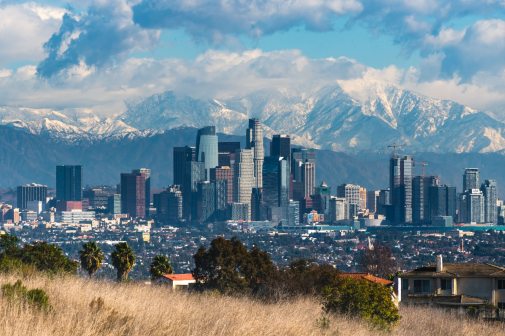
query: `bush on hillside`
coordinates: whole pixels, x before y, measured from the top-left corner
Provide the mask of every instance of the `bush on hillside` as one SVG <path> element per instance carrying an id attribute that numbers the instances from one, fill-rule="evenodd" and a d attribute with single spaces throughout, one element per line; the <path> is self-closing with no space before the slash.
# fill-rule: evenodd
<path id="1" fill-rule="evenodd" d="M 29 290 L 24 286 L 20 280 L 19 280 L 12 284 L 6 284 L 2 285 L 1 289 L 3 297 L 7 299 L 8 302 L 13 303 L 17 303 L 41 310 L 46 312 L 51 310 L 52 308 L 49 302 L 49 298 L 45 291 L 38 288 Z"/>
<path id="2" fill-rule="evenodd" d="M 324 309 L 327 313 L 332 313 L 345 314 L 354 317 L 359 317 L 370 323 L 372 327 L 385 330 L 389 330 L 400 321 L 400 316 L 397 308 L 392 301 L 390 289 L 388 287 L 363 280 L 349 279 L 340 279 L 338 286 L 330 286 L 325 288 L 322 301 Z"/>

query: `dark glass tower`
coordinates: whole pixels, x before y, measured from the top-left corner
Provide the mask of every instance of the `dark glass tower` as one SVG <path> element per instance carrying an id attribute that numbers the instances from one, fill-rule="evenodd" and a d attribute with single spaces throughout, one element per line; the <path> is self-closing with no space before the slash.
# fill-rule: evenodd
<path id="1" fill-rule="evenodd" d="M 401 158 L 395 155 L 390 160 L 390 187 L 392 199 L 392 216 L 391 221 L 396 224 L 411 223 L 412 221 L 412 188 L 413 158 L 410 156 L 405 156 Z"/>
<path id="2" fill-rule="evenodd" d="M 61 165 L 56 167 L 56 199 L 61 202 L 74 201 L 82 201 L 82 166 L 78 165 Z"/>

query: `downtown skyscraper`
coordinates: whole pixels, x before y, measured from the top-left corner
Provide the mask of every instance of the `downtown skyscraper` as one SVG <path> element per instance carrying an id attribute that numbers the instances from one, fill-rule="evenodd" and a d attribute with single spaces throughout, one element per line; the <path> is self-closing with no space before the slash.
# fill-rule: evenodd
<path id="1" fill-rule="evenodd" d="M 206 126 L 206 127 L 199 129 L 197 133 L 196 147 L 197 161 L 204 163 L 205 176 L 205 180 L 210 180 L 210 169 L 218 166 L 218 136 L 216 135 L 215 126 Z"/>
<path id="2" fill-rule="evenodd" d="M 412 207 L 413 195 L 412 191 L 413 169 L 413 158 L 409 156 L 400 157 L 394 153 L 390 160 L 390 186 L 392 211 L 390 211 L 391 219 L 394 224 L 412 223 Z"/>
<path id="3" fill-rule="evenodd" d="M 254 172 L 254 176 L 255 180 L 254 187 L 260 190 L 263 186 L 263 168 L 264 158 L 263 135 L 263 131 L 261 123 L 259 119 L 249 119 L 249 127 L 246 132 L 246 149 L 251 149 L 253 152 Z"/>

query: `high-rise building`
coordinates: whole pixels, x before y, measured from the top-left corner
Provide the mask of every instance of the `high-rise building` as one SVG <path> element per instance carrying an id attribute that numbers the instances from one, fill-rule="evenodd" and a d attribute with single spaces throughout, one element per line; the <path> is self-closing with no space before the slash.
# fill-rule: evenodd
<path id="1" fill-rule="evenodd" d="M 254 171 L 253 151 L 250 149 L 242 149 L 236 153 L 236 159 L 234 173 L 235 173 L 234 180 L 234 202 L 238 203 L 247 204 L 249 208 L 249 215 L 248 220 L 250 219 L 252 190 L 255 184 Z"/>
<path id="2" fill-rule="evenodd" d="M 130 173 L 121 173 L 121 212 L 135 218 L 139 217 L 144 218 L 146 215 L 146 175 L 138 172 L 133 171 Z"/>
<path id="3" fill-rule="evenodd" d="M 254 188 L 261 189 L 263 185 L 263 179 L 262 175 L 263 171 L 264 154 L 263 137 L 263 131 L 261 123 L 258 119 L 249 119 L 249 127 L 246 132 L 246 149 L 253 149 L 254 173 L 255 181 Z"/>
<path id="4" fill-rule="evenodd" d="M 349 210 L 349 216 L 352 217 L 357 216 L 358 212 L 361 208 L 363 194 L 361 191 L 362 187 L 358 185 L 352 184 L 343 184 L 337 187 L 337 197 L 346 199 Z"/>
<path id="5" fill-rule="evenodd" d="M 485 219 L 484 201 L 484 197 L 482 191 L 478 189 L 469 189 L 460 195 L 459 218 L 459 222 L 464 223 L 478 223 L 476 224 L 484 223 Z"/>
<path id="6" fill-rule="evenodd" d="M 210 170 L 210 181 L 213 182 L 221 181 L 225 181 L 226 185 L 226 200 L 227 204 L 233 203 L 233 171 L 231 167 L 227 166 L 219 166 Z"/>
<path id="7" fill-rule="evenodd" d="M 485 180 L 481 187 L 482 192 L 484 197 L 484 221 L 487 223 L 497 224 L 497 184 L 495 180 Z"/>
<path id="8" fill-rule="evenodd" d="M 61 165 L 56 167 L 56 199 L 61 202 L 76 201 L 82 201 L 82 167 L 79 165 Z"/>
<path id="9" fill-rule="evenodd" d="M 233 167 L 235 159 L 235 155 L 236 151 L 240 150 L 241 146 L 240 147 L 240 142 L 218 142 L 218 166 L 228 166 L 232 168 L 233 170 Z"/>
<path id="10" fill-rule="evenodd" d="M 456 213 L 456 188 L 444 185 L 433 185 L 429 187 L 429 207 L 428 205 L 429 212 L 426 213 L 426 223 L 430 223 L 433 224 L 433 221 L 438 217 L 449 216 L 455 219 Z"/>
<path id="11" fill-rule="evenodd" d="M 149 210 L 151 203 L 151 170 L 147 168 L 139 168 L 141 169 L 136 169 L 131 172 L 133 173 L 143 175 L 145 180 L 145 199 L 146 219 L 149 215 Z"/>
<path id="12" fill-rule="evenodd" d="M 250 217 L 250 205 L 245 203 L 239 203 L 235 202 L 231 204 L 230 209 L 230 213 L 229 217 L 231 220 L 242 221 L 248 221 Z"/>
<path id="13" fill-rule="evenodd" d="M 274 134 L 270 146 L 270 157 L 281 157 L 285 159 L 289 164 L 291 161 L 291 149 L 290 136 L 283 134 Z"/>
<path id="14" fill-rule="evenodd" d="M 263 203 L 271 207 L 287 206 L 289 199 L 288 187 L 289 187 L 289 174 L 287 161 L 281 157 L 274 157 L 270 156 L 265 158 L 263 165 Z"/>
<path id="15" fill-rule="evenodd" d="M 341 220 L 345 220 L 349 218 L 348 209 L 348 204 L 346 198 L 342 197 L 331 197 L 330 202 L 329 215 L 329 219 L 331 223 L 334 223 Z"/>
<path id="16" fill-rule="evenodd" d="M 21 210 L 28 209 L 28 202 L 38 201 L 42 202 L 44 208 L 46 203 L 47 197 L 47 186 L 39 184 L 32 183 L 17 187 L 17 207 Z"/>
<path id="17" fill-rule="evenodd" d="M 415 224 L 427 224 L 431 221 L 430 204 L 430 187 L 439 185 L 440 181 L 439 177 L 433 176 L 417 176 L 413 178 L 412 187 L 412 222 Z"/>
<path id="18" fill-rule="evenodd" d="M 197 161 L 200 162 L 204 162 L 205 180 L 210 180 L 210 169 L 218 166 L 218 137 L 215 131 L 215 126 L 208 126 L 198 130 L 197 135 L 196 147 Z"/>
<path id="19" fill-rule="evenodd" d="M 288 205 L 287 218 L 287 225 L 290 226 L 296 226 L 300 225 L 300 205 L 298 201 L 290 200 Z"/>
<path id="20" fill-rule="evenodd" d="M 201 223 L 204 223 L 212 220 L 214 215 L 216 202 L 215 201 L 215 184 L 208 181 L 202 181 L 197 183 L 197 213 L 196 220 Z"/>
<path id="21" fill-rule="evenodd" d="M 196 161 L 196 148 L 194 147 L 184 146 L 186 147 L 173 147 L 173 185 L 178 185 L 182 186 L 184 184 L 184 180 L 186 173 L 186 169 L 188 162 Z"/>
<path id="22" fill-rule="evenodd" d="M 477 168 L 466 168 L 463 177 L 463 192 L 464 192 L 471 189 L 479 189 L 480 187 L 480 176 L 479 169 Z"/>
<path id="23" fill-rule="evenodd" d="M 411 223 L 412 221 L 412 189 L 413 167 L 413 158 L 409 156 L 400 157 L 395 154 L 390 160 L 390 184 L 392 209 L 391 214 L 393 218 L 389 218 L 394 224 Z"/>
<path id="24" fill-rule="evenodd" d="M 325 181 L 321 181 L 323 182 L 316 188 L 313 197 L 314 207 L 317 212 L 326 215 L 324 216 L 329 216 L 329 207 L 331 196 L 331 189 Z"/>
<path id="25" fill-rule="evenodd" d="M 314 194 L 315 182 L 315 172 L 316 168 L 315 151 L 311 149 L 292 148 L 291 157 L 291 173 L 293 180 L 293 198 L 300 201 L 305 198 L 309 197 Z"/>
<path id="26" fill-rule="evenodd" d="M 205 169 L 204 162 L 191 161 L 187 163 L 186 168 L 185 176 L 183 185 L 182 185 L 184 217 L 187 220 L 197 219 L 197 184 L 200 182 L 205 180 Z"/>
<path id="27" fill-rule="evenodd" d="M 378 190 L 371 190 L 367 191 L 367 208 L 370 212 L 374 213 L 378 213 L 378 206 L 380 194 L 380 191 Z"/>
<path id="28" fill-rule="evenodd" d="M 183 217 L 183 199 L 182 192 L 180 186 L 176 185 L 171 185 L 166 190 L 154 195 L 154 202 L 156 209 L 157 217 L 159 221 L 163 223 L 170 224 L 176 223 L 182 221 Z"/>
<path id="29" fill-rule="evenodd" d="M 215 209 L 214 218 L 217 220 L 224 220 L 228 219 L 227 216 L 227 210 L 230 203 L 228 201 L 228 184 L 226 180 L 216 180 L 213 181 L 215 192 Z"/>
<path id="30" fill-rule="evenodd" d="M 121 195 L 119 194 L 113 194 L 108 197 L 108 201 L 107 212 L 112 215 L 120 214 L 121 212 Z"/>

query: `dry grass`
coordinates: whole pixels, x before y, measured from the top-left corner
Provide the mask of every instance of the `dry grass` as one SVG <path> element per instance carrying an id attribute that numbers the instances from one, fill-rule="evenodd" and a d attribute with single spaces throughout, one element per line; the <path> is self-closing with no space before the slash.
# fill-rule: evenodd
<path id="1" fill-rule="evenodd" d="M 166 288 L 139 284 L 119 285 L 112 283 L 90 281 L 76 278 L 52 279 L 37 277 L 23 281 L 28 288 L 40 287 L 47 291 L 54 309 L 52 313 L 46 314 L 9 305 L 0 297 L 0 334 L 13 336 L 46 335 L 58 336 L 67 335 L 77 336 L 128 335 L 275 335 L 377 335 L 377 332 L 371 331 L 363 323 L 347 317 L 329 317 L 327 323 L 321 322 L 323 314 L 317 302 L 310 299 L 302 299 L 291 302 L 267 305 L 246 299 L 169 292 Z M 403 317 L 401 323 L 392 334 L 397 335 L 505 335 L 504 324 L 489 324 L 482 322 L 454 318 L 444 313 L 430 309 L 408 308 L 401 311 Z M 11 276 L 0 277 L 0 283 L 15 282 L 18 278 Z M 96 304 L 91 308 L 90 302 L 99 297 L 103 299 L 103 305 Z"/>

